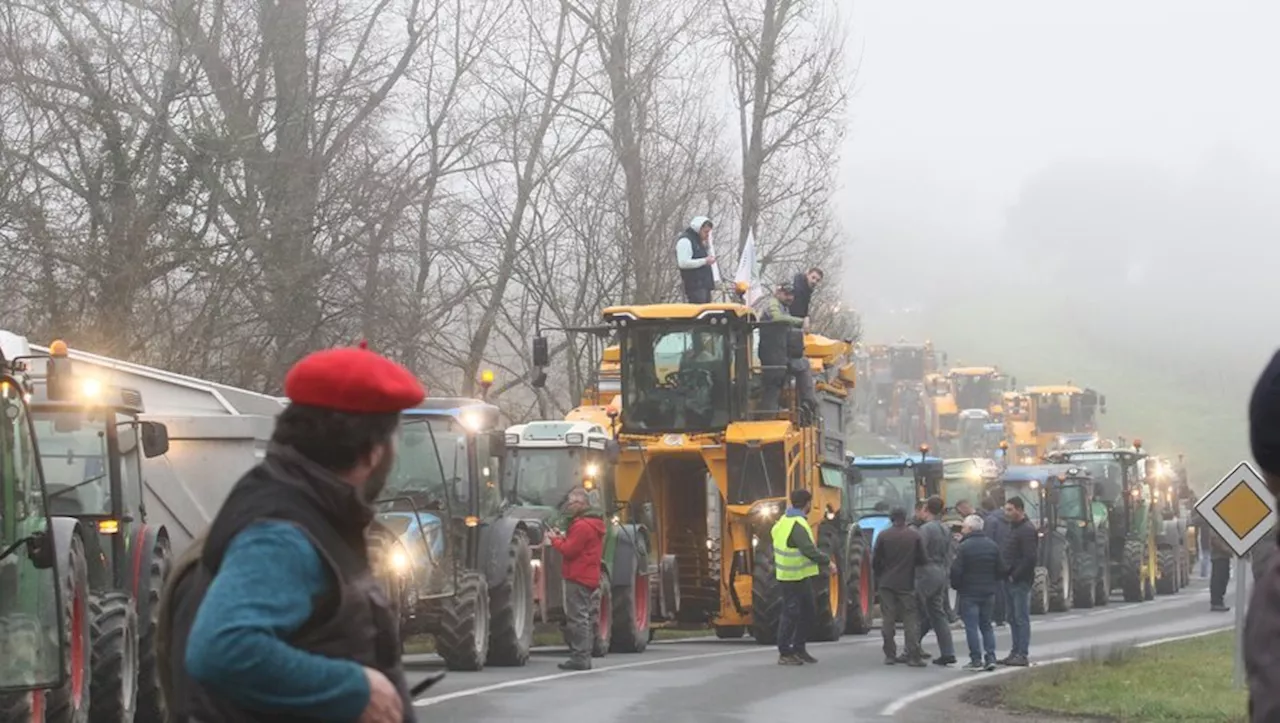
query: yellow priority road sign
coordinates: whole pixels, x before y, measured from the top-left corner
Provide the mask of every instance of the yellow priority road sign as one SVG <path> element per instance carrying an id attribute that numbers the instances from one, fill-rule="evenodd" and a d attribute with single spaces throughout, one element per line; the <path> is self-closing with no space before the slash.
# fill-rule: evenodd
<path id="1" fill-rule="evenodd" d="M 1195 509 L 1210 527 L 1230 546 L 1237 556 L 1244 556 L 1252 547 L 1271 533 L 1277 522 L 1276 501 L 1255 469 L 1247 461 L 1243 461 L 1195 503 Z"/>

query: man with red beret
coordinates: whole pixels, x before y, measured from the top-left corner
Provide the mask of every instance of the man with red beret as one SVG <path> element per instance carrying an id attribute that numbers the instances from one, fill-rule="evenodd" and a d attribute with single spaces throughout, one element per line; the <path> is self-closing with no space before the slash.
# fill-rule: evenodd
<path id="1" fill-rule="evenodd" d="M 206 533 L 176 565 L 163 601 L 159 650 L 167 677 L 163 685 L 171 721 L 358 721 L 362 723 L 400 723 L 416 719 L 401 664 L 398 622 L 370 569 L 364 534 L 374 515 L 371 505 L 383 489 L 395 458 L 395 440 L 401 412 L 422 402 L 426 392 L 407 369 L 362 347 L 317 352 L 301 360 L 287 375 L 284 389 L 291 403 L 279 416 L 265 460 L 240 478 Z"/>

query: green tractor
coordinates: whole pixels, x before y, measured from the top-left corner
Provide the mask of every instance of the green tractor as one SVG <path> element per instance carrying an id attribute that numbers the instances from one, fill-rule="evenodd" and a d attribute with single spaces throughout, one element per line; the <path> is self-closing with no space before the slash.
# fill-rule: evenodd
<path id="1" fill-rule="evenodd" d="M 45 485 L 26 398 L 34 388 L 17 356 L 25 354 L 25 339 L 0 331 L 0 591 L 0 721 L 19 723 L 51 721 L 82 723 L 88 719 L 91 641 L 88 568 L 83 545 L 76 542 L 76 520 L 50 518 L 48 512 Z"/>
<path id="2" fill-rule="evenodd" d="M 1108 594 L 1118 587 L 1127 603 L 1154 599 L 1159 578 L 1157 527 L 1159 521 L 1155 509 L 1155 496 L 1143 472 L 1142 462 L 1147 456 L 1142 450 L 1140 441 L 1135 441 L 1132 447 L 1113 445 L 1107 449 L 1072 450 L 1052 452 L 1045 458 L 1052 463 L 1064 464 L 1088 470 L 1094 481 L 1096 497 L 1107 509 L 1110 562 L 1110 578 L 1105 584 Z"/>
<path id="3" fill-rule="evenodd" d="M 1155 520 L 1157 549 L 1157 595 L 1174 594 L 1189 585 L 1194 552 L 1194 538 L 1189 535 L 1191 506 L 1194 502 L 1194 495 L 1186 482 L 1185 467 L 1177 467 L 1167 458 L 1151 456 L 1144 460 L 1143 470 L 1154 497 Z"/>

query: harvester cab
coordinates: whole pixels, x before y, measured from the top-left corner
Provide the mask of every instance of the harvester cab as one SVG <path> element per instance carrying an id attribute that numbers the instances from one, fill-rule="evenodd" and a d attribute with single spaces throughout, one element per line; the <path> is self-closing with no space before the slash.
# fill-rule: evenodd
<path id="1" fill-rule="evenodd" d="M 479 670 L 485 665 L 520 666 L 527 662 L 533 631 L 532 544 L 542 541 L 524 520 L 510 514 L 502 489 L 505 436 L 497 407 L 478 399 L 430 398 L 402 414 L 397 457 L 379 505 L 372 541 L 384 564 L 383 573 L 400 608 L 403 634 L 433 634 L 438 652 L 450 670 Z"/>
<path id="2" fill-rule="evenodd" d="M 1158 572 L 1156 529 L 1154 522 L 1154 497 L 1143 473 L 1141 462 L 1146 456 L 1139 440 L 1131 447 L 1123 447 L 1105 440 L 1097 445 L 1099 449 L 1056 452 L 1049 455 L 1050 461 L 1088 469 L 1094 481 L 1097 498 L 1108 510 L 1110 585 L 1118 585 L 1128 603 L 1152 599 L 1155 594 Z"/>
<path id="3" fill-rule="evenodd" d="M 649 603 L 651 594 L 647 528 L 642 525 L 621 522 L 614 514 L 618 509 L 614 476 L 620 451 L 608 427 L 581 414 L 582 407 L 569 414 L 588 418 L 562 421 L 534 421 L 506 429 L 506 457 L 504 490 L 508 497 L 511 515 L 525 520 L 535 537 L 542 539 L 541 530 L 547 527 L 568 528 L 561 509 L 570 491 L 579 487 L 587 492 L 597 513 L 613 518 L 607 522 L 601 577 L 601 596 L 593 641 L 593 655 L 602 656 L 609 652 L 643 652 L 650 639 Z M 549 544 L 533 546 L 533 597 L 537 622 L 562 624 L 565 620 L 564 592 L 561 574 L 561 558 Z"/>
<path id="4" fill-rule="evenodd" d="M 164 717 L 155 642 L 159 620 L 159 599 L 172 566 L 172 549 L 167 528 L 149 523 L 144 497 L 143 458 L 158 458 L 170 449 L 166 425 L 140 419 L 145 407 L 139 390 L 119 387 L 100 377 L 76 373 L 67 344 L 54 340 L 45 354 L 28 357 L 34 384 L 29 396 L 31 421 L 44 474 L 49 513 L 75 523 L 65 528 L 83 548 L 90 591 L 88 610 L 95 639 L 92 664 L 93 699 L 114 701 L 121 716 L 151 720 Z M 60 534 L 55 541 L 60 548 L 74 543 Z"/>
<path id="5" fill-rule="evenodd" d="M 57 549 L 55 542 L 60 530 L 75 524 L 75 520 L 56 520 L 48 514 L 46 491 L 26 398 L 34 389 L 24 358 L 31 354 L 24 338 L 0 330 L 0 478 L 0 614 L 0 721 L 43 721 L 47 703 L 58 703 L 65 711 L 73 693 L 82 694 L 87 703 L 87 664 L 91 645 L 86 607 L 88 582 L 83 547 Z"/>
<path id="6" fill-rule="evenodd" d="M 1096 414 L 1106 412 L 1106 398 L 1094 390 L 1075 387 L 1069 383 L 1064 385 L 1030 387 L 1025 391 L 1031 402 L 1031 418 L 1034 423 L 1039 451 L 1041 456 L 1060 444 L 1065 446 L 1069 441 L 1074 445 L 1080 445 L 1091 439 L 1096 439 Z"/>
<path id="7" fill-rule="evenodd" d="M 606 308 L 602 316 L 619 341 L 622 399 L 616 435 L 621 449 L 615 477 L 620 519 L 646 527 L 652 545 L 645 551 L 657 567 L 649 609 L 655 625 L 676 622 L 712 624 L 720 638 L 742 637 L 749 629 L 759 643 L 774 641 L 782 597 L 774 574 L 770 529 L 784 511 L 790 490 L 802 488 L 813 492 L 812 526 L 820 548 L 836 556 L 844 572 L 841 461 L 847 429 L 846 402 L 856 377 L 848 343 L 792 330 L 787 338 L 786 367 L 759 365 L 754 340 L 777 322 L 759 322 L 751 308 L 735 304 L 662 304 Z M 845 593 L 840 579 L 821 575 L 816 639 L 832 639 L 844 632 Z M 772 391 L 779 380 L 785 380 L 781 409 Z M 791 376 L 813 385 L 810 391 L 788 383 Z"/>
<path id="8" fill-rule="evenodd" d="M 999 406 L 1001 377 L 996 367 L 960 367 L 951 369 L 948 374 L 954 388 L 956 404 L 960 411 L 975 409 L 992 414 L 995 407 Z"/>
<path id="9" fill-rule="evenodd" d="M 1031 613 L 1039 614 L 1069 610 L 1073 607 L 1087 608 L 1107 603 L 1107 547 L 1105 507 L 1094 506 L 1092 477 L 1087 469 L 1071 465 L 1051 464 L 1047 465 L 1008 467 L 1001 476 L 1000 483 L 1005 501 L 1017 495 L 1022 499 L 1028 519 L 1035 523 L 1039 539 L 1037 566 L 1031 594 Z"/>

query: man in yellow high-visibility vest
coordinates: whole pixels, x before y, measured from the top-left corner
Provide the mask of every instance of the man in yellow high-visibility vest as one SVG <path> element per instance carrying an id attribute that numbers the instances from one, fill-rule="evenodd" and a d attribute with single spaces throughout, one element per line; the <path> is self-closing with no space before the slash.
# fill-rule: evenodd
<path id="1" fill-rule="evenodd" d="M 790 506 L 783 517 L 773 525 L 771 532 L 775 571 L 782 597 L 782 610 L 778 631 L 779 665 L 800 665 L 819 662 L 805 650 L 807 638 L 816 614 L 813 581 L 825 566 L 833 576 L 838 571 L 835 562 L 816 548 L 812 531 L 806 519 L 812 507 L 812 495 L 808 490 L 799 489 L 790 493 Z"/>

